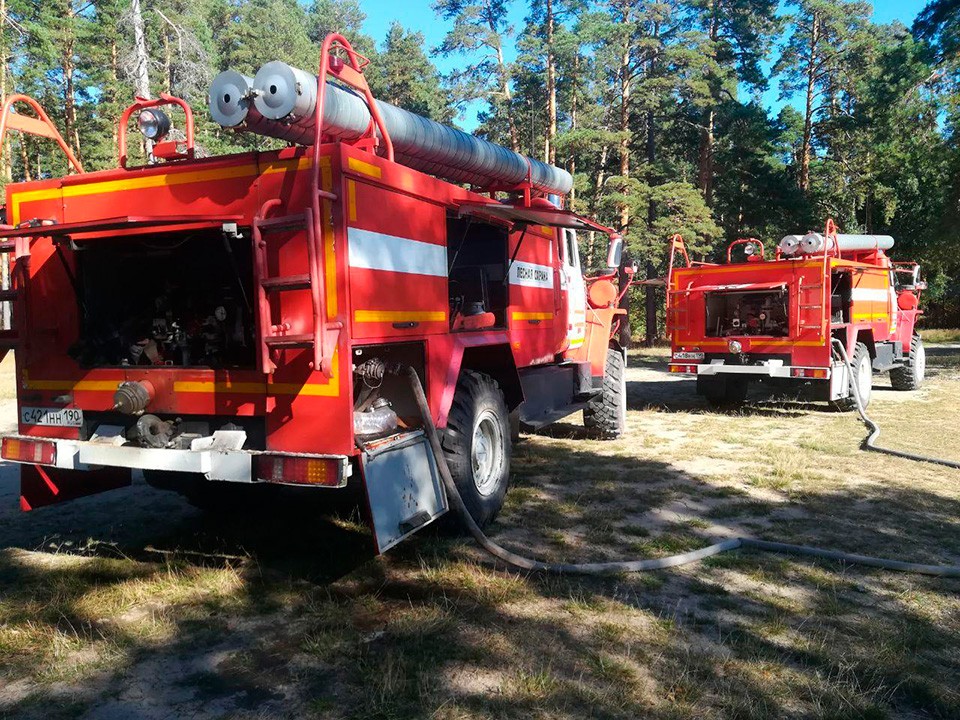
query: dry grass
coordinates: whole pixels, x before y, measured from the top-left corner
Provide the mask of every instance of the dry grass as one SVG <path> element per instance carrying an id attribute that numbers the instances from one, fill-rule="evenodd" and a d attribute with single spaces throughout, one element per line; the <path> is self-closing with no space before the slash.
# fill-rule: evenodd
<path id="1" fill-rule="evenodd" d="M 0 549 L 0 717 L 79 718 L 94 709 L 113 717 L 349 718 L 839 718 L 960 717 L 960 583 L 770 555 L 733 553 L 675 571 L 603 579 L 529 576 L 496 569 L 469 543 L 426 531 L 385 557 L 365 560 L 362 535 L 350 521 L 282 520 L 260 518 L 213 526 L 199 518 L 156 542 L 184 550 L 168 562 L 143 562 L 142 546 L 124 545 L 123 529 L 98 537 L 141 559 L 71 556 Z M 491 533 L 504 544 L 539 557 L 574 560 L 664 555 L 697 547 L 719 536 L 745 534 L 928 562 L 960 562 L 960 472 L 858 451 L 864 428 L 852 417 L 814 406 L 756 402 L 735 415 L 708 411 L 686 383 L 664 375 L 665 351 L 654 349 L 631 359 L 629 435 L 611 444 L 585 438 L 574 422 L 525 438 L 516 451 L 512 495 Z M 883 442 L 960 459 L 953 429 L 960 426 L 960 350 L 930 347 L 930 382 L 919 394 L 893 394 L 879 378 L 872 413 L 885 429 Z M 220 553 L 253 557 L 240 565 L 203 559 L 212 542 Z"/>

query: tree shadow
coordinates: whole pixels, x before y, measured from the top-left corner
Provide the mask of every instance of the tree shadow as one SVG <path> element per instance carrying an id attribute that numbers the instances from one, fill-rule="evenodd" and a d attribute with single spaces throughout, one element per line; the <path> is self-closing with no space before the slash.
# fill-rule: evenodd
<path id="1" fill-rule="evenodd" d="M 304 504 L 291 515 L 236 516 L 212 522 L 190 511 L 170 530 L 147 537 L 151 547 L 171 549 L 171 555 L 140 554 L 144 535 L 117 527 L 92 536 L 112 555 L 75 562 L 43 562 L 16 550 L 0 552 L 0 623 L 115 649 L 115 664 L 106 677 L 94 677 L 83 691 L 57 697 L 39 689 L 16 702 L 0 699 L 0 713 L 18 717 L 246 717 L 426 717 L 442 710 L 489 717 L 569 716 L 610 717 L 873 715 L 916 713 L 950 718 L 960 712 L 955 689 L 960 669 L 944 661 L 960 639 L 960 627 L 934 617 L 902 592 L 904 586 L 944 601 L 960 589 L 957 580 L 913 579 L 837 564 L 736 552 L 684 571 L 600 578 L 522 574 L 495 569 L 465 541 L 421 534 L 381 560 L 370 562 L 369 540 L 348 518 L 322 517 Z M 924 562 L 956 562 L 960 555 L 960 502 L 918 489 L 882 488 L 872 498 L 850 489 L 808 493 L 801 513 L 778 502 L 720 493 L 709 481 L 662 462 L 606 457 L 564 446 L 539 447 L 529 443 L 518 448 L 514 489 L 535 495 L 508 506 L 490 534 L 514 550 L 550 559 L 593 560 L 664 554 L 705 544 L 718 534 L 741 534 L 751 522 L 758 536 L 881 554 L 898 552 Z M 153 583 L 167 589 L 171 578 L 188 586 L 213 563 L 236 570 L 236 588 L 221 598 L 198 592 L 174 594 L 162 616 L 170 629 L 161 641 L 141 635 L 137 622 L 116 623 L 97 601 Z M 49 647 L 23 648 L 15 661 L 0 642 L 0 673 L 51 662 Z M 709 523 L 663 522 L 664 509 L 681 505 Z M 567 532 L 585 541 L 553 545 L 556 532 Z M 796 586 L 803 603 L 776 587 Z M 117 552 L 153 562 L 116 559 Z"/>

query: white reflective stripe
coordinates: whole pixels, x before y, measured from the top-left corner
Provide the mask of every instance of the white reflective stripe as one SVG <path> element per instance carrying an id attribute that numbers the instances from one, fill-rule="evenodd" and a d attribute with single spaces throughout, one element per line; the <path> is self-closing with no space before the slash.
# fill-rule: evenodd
<path id="1" fill-rule="evenodd" d="M 509 280 L 510 284 L 531 287 L 553 289 L 554 285 L 553 276 L 553 269 L 549 266 L 530 263 L 519 261 L 514 261 L 510 267 Z"/>
<path id="2" fill-rule="evenodd" d="M 890 295 L 888 290 L 880 289 L 853 288 L 852 293 L 852 301 L 859 301 L 886 302 L 890 300 Z"/>
<path id="3" fill-rule="evenodd" d="M 348 228 L 349 262 L 351 267 L 439 277 L 447 277 L 447 250 L 445 246 L 350 227 Z"/>

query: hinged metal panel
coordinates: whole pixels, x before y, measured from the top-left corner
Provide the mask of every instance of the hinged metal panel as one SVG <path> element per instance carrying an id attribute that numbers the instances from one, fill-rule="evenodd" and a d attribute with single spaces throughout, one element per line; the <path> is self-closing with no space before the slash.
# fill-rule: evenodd
<path id="1" fill-rule="evenodd" d="M 431 447 L 423 432 L 419 431 L 397 435 L 366 445 L 361 459 L 377 548 L 382 553 L 442 515 L 449 508 Z"/>

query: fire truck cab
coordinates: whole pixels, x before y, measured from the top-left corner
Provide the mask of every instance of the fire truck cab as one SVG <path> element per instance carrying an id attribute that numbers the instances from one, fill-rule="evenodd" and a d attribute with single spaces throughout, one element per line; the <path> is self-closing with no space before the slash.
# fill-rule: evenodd
<path id="1" fill-rule="evenodd" d="M 667 314 L 672 346 L 670 372 L 697 377 L 697 392 L 716 406 L 735 406 L 745 401 L 750 384 L 765 384 L 771 391 L 830 401 L 841 409 L 856 408 L 851 384 L 855 382 L 865 405 L 870 401 L 873 373 L 888 372 L 894 389 L 915 390 L 923 383 L 925 367 L 924 347 L 915 326 L 920 314 L 919 297 L 926 284 L 920 281 L 918 264 L 892 262 L 886 253 L 894 244 L 889 236 L 842 235 L 830 220 L 824 233 L 785 236 L 769 258 L 761 240 L 741 239 L 729 244 L 726 264 L 690 263 L 679 235 L 672 238 Z M 844 349 L 854 370 L 851 378 L 837 345 Z M 673 268 L 675 258 L 684 258 L 684 266 Z"/>
<path id="2" fill-rule="evenodd" d="M 351 87 L 375 116 L 362 137 L 346 140 L 311 127 L 311 144 L 295 143 L 278 150 L 196 158 L 190 106 L 172 96 L 133 104 L 121 118 L 120 168 L 7 185 L 6 250 L 14 254 L 14 287 L 3 299 L 13 301 L 16 323 L 8 344 L 16 348 L 19 432 L 3 439 L 2 458 L 20 464 L 23 510 L 130 483 L 132 469 L 142 470 L 148 483 L 181 492 L 198 505 L 215 508 L 231 489 L 248 492 L 279 484 L 319 493 L 354 486 L 363 496 L 380 553 L 441 515 L 448 504 L 403 371 L 414 367 L 423 385 L 452 472 L 469 511 L 482 526 L 494 519 L 509 485 L 511 444 L 521 423 L 535 429 L 581 410 L 587 426 L 610 438 L 625 426 L 624 353 L 612 338 L 620 293 L 608 274 L 585 282 L 580 265 L 577 232 L 600 232 L 610 237 L 610 264 L 618 265 L 621 241 L 611 230 L 571 212 L 527 182 L 469 188 L 406 166 L 397 156 L 361 73 L 365 64 L 344 39 L 334 35 L 324 43 L 319 86 L 329 80 Z M 150 164 L 127 168 L 127 122 L 139 111 L 141 128 L 154 133 L 166 104 L 185 112 L 186 140 L 156 142 Z"/>

